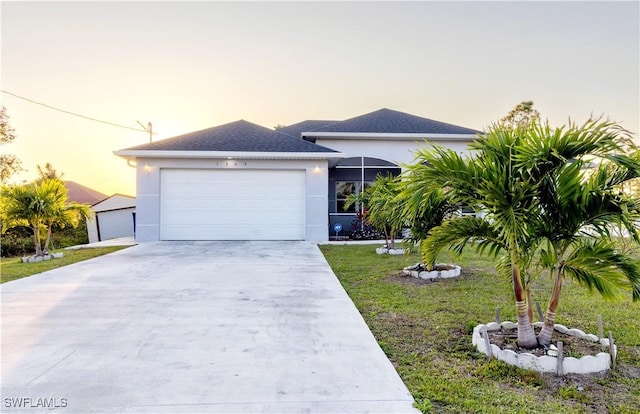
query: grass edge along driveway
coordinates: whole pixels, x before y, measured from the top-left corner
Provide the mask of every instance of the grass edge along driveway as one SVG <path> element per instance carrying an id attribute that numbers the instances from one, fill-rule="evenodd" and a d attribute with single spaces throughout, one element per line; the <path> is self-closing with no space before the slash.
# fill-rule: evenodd
<path id="1" fill-rule="evenodd" d="M 599 313 L 603 318 L 606 332 L 611 330 L 618 345 L 618 368 L 606 374 L 558 377 L 520 369 L 496 360 L 488 360 L 471 346 L 471 329 L 477 324 L 493 320 L 496 306 L 501 308 L 501 319 L 515 321 L 515 312 L 509 282 L 498 277 L 491 261 L 477 257 L 471 252 L 466 252 L 454 262 L 463 267 L 461 278 L 430 282 L 420 282 L 414 279 L 400 276 L 401 267 L 420 262 L 418 255 L 403 256 L 375 255 L 375 246 L 359 245 L 347 246 L 321 245 L 321 251 L 414 397 L 418 408 L 424 412 L 451 413 L 603 413 L 637 413 L 640 406 L 640 303 L 631 301 L 631 295 L 622 302 L 607 302 L 579 286 L 569 283 L 563 287 L 563 297 L 558 314 L 558 323 L 597 334 L 596 318 Z M 545 306 L 549 290 L 549 277 L 540 277 L 533 286 L 533 299 Z M 452 263 L 451 257 L 444 254 L 439 262 Z"/>
<path id="2" fill-rule="evenodd" d="M 64 256 L 59 259 L 54 259 L 33 263 L 22 263 L 21 257 L 6 258 L 2 258 L 0 265 L 0 284 L 30 276 L 50 270 L 86 260 L 114 252 L 131 246 L 106 246 L 108 247 L 83 248 L 75 250 L 58 250 L 55 252 L 63 252 Z"/>

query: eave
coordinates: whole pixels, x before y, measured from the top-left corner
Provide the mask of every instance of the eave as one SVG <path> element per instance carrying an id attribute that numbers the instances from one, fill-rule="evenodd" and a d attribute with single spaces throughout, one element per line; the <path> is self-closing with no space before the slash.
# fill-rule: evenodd
<path id="1" fill-rule="evenodd" d="M 419 141 L 427 140 L 432 141 L 472 141 L 479 135 L 475 134 L 443 134 L 421 133 L 366 133 L 360 132 L 356 133 L 338 132 L 301 132 L 302 138 L 308 141 L 320 138 L 331 140 L 375 140 L 379 141 L 384 140 Z"/>
<path id="2" fill-rule="evenodd" d="M 251 152 L 229 151 L 186 151 L 164 150 L 120 150 L 113 153 L 125 159 L 150 158 L 175 159 L 244 159 L 267 160 L 271 159 L 278 160 L 324 160 L 345 158 L 346 154 L 338 152 Z"/>

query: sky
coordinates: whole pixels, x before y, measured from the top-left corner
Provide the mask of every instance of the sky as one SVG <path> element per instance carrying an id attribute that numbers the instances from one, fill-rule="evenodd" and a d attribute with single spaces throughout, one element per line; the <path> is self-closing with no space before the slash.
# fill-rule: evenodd
<path id="1" fill-rule="evenodd" d="M 56 108 L 135 129 L 151 121 L 158 140 L 242 119 L 268 127 L 291 124 L 308 119 L 343 120 L 383 108 L 387 108 L 479 130 L 497 121 L 523 100 L 532 100 L 542 116 L 558 127 L 570 120 L 581 123 L 594 115 L 612 119 L 636 135 L 640 128 L 640 2 L 458 2 L 337 2 L 1 2 L 0 7 L 1 31 L 1 89 Z M 35 178 L 36 166 L 49 162 L 68 179 L 109 195 L 116 193 L 135 195 L 135 170 L 112 151 L 149 142 L 149 134 L 83 119 L 1 93 L 1 106 L 5 106 L 17 138 L 14 143 L 2 146 L 2 151 L 18 155 L 27 171 L 13 178 L 17 182 Z"/>

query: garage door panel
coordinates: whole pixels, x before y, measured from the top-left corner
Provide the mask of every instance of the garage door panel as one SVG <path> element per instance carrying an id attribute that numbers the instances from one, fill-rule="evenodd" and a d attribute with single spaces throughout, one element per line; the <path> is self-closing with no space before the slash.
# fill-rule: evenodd
<path id="1" fill-rule="evenodd" d="M 305 172 L 301 170 L 195 170 L 163 169 L 161 173 L 161 238 L 166 240 L 304 240 L 305 204 Z"/>

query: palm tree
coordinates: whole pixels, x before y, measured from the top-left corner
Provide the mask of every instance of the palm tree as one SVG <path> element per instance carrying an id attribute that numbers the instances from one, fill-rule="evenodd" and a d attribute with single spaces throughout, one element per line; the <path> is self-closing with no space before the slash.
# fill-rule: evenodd
<path id="1" fill-rule="evenodd" d="M 625 183 L 640 176 L 640 151 L 630 148 L 627 133 L 616 125 L 607 121 L 591 120 L 580 126 L 572 124 L 567 128 L 550 129 L 548 125 L 538 125 L 529 132 L 520 149 L 520 161 L 524 169 L 538 181 L 537 198 L 541 206 L 541 215 L 536 232 L 545 240 L 540 250 L 540 263 L 552 274 L 553 285 L 548 304 L 543 328 L 537 339 L 541 345 L 550 345 L 564 277 L 570 277 L 591 290 L 596 289 L 603 297 L 612 299 L 618 297 L 623 289 L 631 289 L 634 301 L 640 299 L 640 264 L 630 256 L 619 251 L 611 239 L 610 229 L 614 225 L 623 226 L 636 242 L 640 241 L 640 200 L 620 190 Z M 597 168 L 590 167 L 595 163 L 599 163 Z"/>
<path id="2" fill-rule="evenodd" d="M 355 203 L 359 204 L 366 213 L 366 221 L 374 227 L 384 235 L 387 248 L 391 249 L 395 249 L 395 237 L 402 229 L 404 222 L 404 217 L 400 214 L 402 210 L 402 200 L 398 198 L 399 190 L 397 179 L 390 175 L 385 176 L 377 175 L 375 183 L 357 195 L 352 195 L 348 197 L 344 206 L 345 210 Z"/>
<path id="3" fill-rule="evenodd" d="M 52 232 L 54 226 L 61 227 L 68 225 L 77 226 L 80 220 L 90 217 L 92 213 L 88 205 L 67 202 L 67 191 L 63 182 L 58 179 L 44 179 L 30 184 L 10 186 L 3 186 L 0 192 L 0 199 L 2 207 L 0 211 L 0 217 L 2 221 L 2 231 L 19 226 L 25 226 L 30 228 L 34 234 L 35 256 L 42 256 L 47 255 Z"/>
<path id="4" fill-rule="evenodd" d="M 527 349 L 539 344 L 531 325 L 532 313 L 529 285 L 533 258 L 539 251 L 541 264 L 552 271 L 554 281 L 544 326 L 539 339 L 542 345 L 550 342 L 563 277 L 569 276 L 606 297 L 613 297 L 625 289 L 632 289 L 634 300 L 640 299 L 640 266 L 637 261 L 617 250 L 609 236 L 610 224 L 621 224 L 639 242 L 640 201 L 624 195 L 620 185 L 640 175 L 640 156 L 638 152 L 620 152 L 628 144 L 625 131 L 615 124 L 591 120 L 583 125 L 553 129 L 539 123 L 520 128 L 506 128 L 495 124 L 471 146 L 475 153 L 466 159 L 451 150 L 440 148 L 419 151 L 415 163 L 404 178 L 423 193 L 409 201 L 413 204 L 444 187 L 451 202 L 469 206 L 486 213 L 484 217 L 460 217 L 445 221 L 430 231 L 422 249 L 425 262 L 431 262 L 443 247 L 459 252 L 469 243 L 480 253 L 495 257 L 506 252 L 497 269 L 508 269 L 511 275 L 518 319 L 518 344 Z M 602 164 L 588 175 L 587 168 L 596 159 Z"/>
<path id="5" fill-rule="evenodd" d="M 485 213 L 484 217 L 463 216 L 451 219 L 432 229 L 421 249 L 425 263 L 433 263 L 437 254 L 444 248 L 450 248 L 459 253 L 467 245 L 471 243 L 479 253 L 489 254 L 495 257 L 502 251 L 507 254 L 518 316 L 518 343 L 521 347 L 530 348 L 537 346 L 537 342 L 529 314 L 523 279 L 523 268 L 530 262 L 531 246 L 535 245 L 537 237 L 529 224 L 539 216 L 539 207 L 535 200 L 535 185 L 522 169 L 516 168 L 515 155 L 522 135 L 520 129 L 508 129 L 495 125 L 480 137 L 469 147 L 476 153 L 466 158 L 452 150 L 439 147 L 418 150 L 414 165 L 408 167 L 408 173 L 404 178 L 415 188 L 423 188 L 424 194 L 444 189 L 451 204 L 466 206 Z M 409 199 L 412 204 L 419 203 L 419 198 Z"/>

